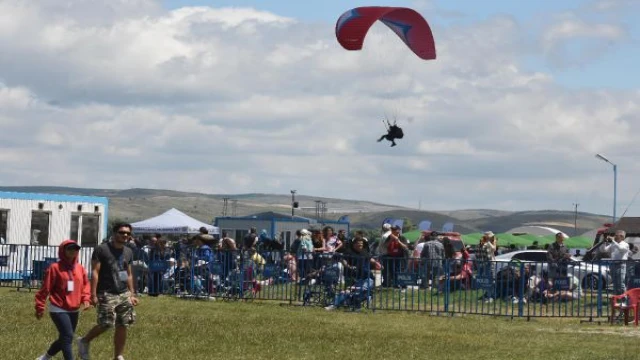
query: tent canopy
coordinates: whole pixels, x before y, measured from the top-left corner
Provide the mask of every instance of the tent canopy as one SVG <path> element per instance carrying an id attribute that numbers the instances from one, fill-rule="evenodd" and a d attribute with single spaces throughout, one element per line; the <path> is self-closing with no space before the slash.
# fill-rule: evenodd
<path id="1" fill-rule="evenodd" d="M 131 224 L 135 233 L 142 234 L 154 233 L 169 234 L 198 234 L 201 227 L 206 228 L 210 234 L 219 234 L 219 228 L 202 222 L 193 218 L 174 208 L 173 208 L 160 215 L 138 222 Z"/>

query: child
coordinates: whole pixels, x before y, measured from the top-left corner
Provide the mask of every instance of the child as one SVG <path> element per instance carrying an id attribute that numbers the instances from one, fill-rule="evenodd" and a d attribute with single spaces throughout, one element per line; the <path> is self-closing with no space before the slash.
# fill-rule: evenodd
<path id="1" fill-rule="evenodd" d="M 80 307 L 84 311 L 90 307 L 90 287 L 86 270 L 78 261 L 79 246 L 74 240 L 65 240 L 59 247 L 59 261 L 50 265 L 45 274 L 41 289 L 35 295 L 35 315 L 38 320 L 43 317 L 47 298 L 49 298 L 49 310 L 50 316 L 59 333 L 58 339 L 52 343 L 46 353 L 36 360 L 43 360 L 52 359 L 58 352 L 62 351 L 65 360 L 73 360 L 72 344 L 78 320 L 78 314 Z"/>

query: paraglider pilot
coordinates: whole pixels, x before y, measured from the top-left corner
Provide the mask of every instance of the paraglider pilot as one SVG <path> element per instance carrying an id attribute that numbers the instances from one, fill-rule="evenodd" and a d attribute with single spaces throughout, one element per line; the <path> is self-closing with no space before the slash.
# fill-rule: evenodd
<path id="1" fill-rule="evenodd" d="M 385 139 L 391 142 L 391 148 L 397 145 L 395 141 L 397 139 L 403 139 L 403 131 L 396 123 L 396 119 L 392 125 L 387 118 L 386 120 L 386 124 L 384 120 L 383 121 L 387 130 L 387 134 L 381 136 L 376 142 L 380 142 Z"/>

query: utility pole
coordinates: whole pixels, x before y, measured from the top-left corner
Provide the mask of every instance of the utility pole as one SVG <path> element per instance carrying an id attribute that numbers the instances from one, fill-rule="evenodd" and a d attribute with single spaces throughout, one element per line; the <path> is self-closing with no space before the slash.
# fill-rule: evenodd
<path id="1" fill-rule="evenodd" d="M 322 223 L 324 226 L 324 220 L 326 217 L 327 207 L 327 203 L 325 202 L 321 202 L 322 207 L 321 208 L 321 215 Z"/>
<path id="2" fill-rule="evenodd" d="M 232 201 L 232 216 L 237 216 L 237 200 L 235 199 L 233 200 Z"/>
<path id="3" fill-rule="evenodd" d="M 573 205 L 575 210 L 574 211 L 574 237 L 577 236 L 577 225 L 578 209 L 579 203 L 574 203 Z"/>
<path id="4" fill-rule="evenodd" d="M 227 216 L 228 206 L 228 202 L 229 198 L 225 198 L 227 197 L 223 198 L 223 205 L 222 216 L 225 217 Z"/>

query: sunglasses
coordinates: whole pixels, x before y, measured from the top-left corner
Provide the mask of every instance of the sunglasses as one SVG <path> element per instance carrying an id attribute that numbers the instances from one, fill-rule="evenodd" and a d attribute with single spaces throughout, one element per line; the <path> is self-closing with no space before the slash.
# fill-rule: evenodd
<path id="1" fill-rule="evenodd" d="M 127 236 L 131 235 L 131 232 L 122 231 L 118 231 L 118 234 L 122 235 Z"/>

